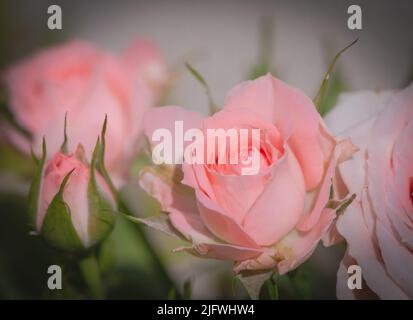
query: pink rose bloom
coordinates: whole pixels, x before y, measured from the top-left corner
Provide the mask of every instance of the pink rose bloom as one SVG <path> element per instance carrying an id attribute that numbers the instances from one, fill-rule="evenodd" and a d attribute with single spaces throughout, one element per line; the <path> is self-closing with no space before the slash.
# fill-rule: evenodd
<path id="1" fill-rule="evenodd" d="M 405 89 L 397 92 L 386 91 L 382 92 L 361 91 L 342 95 L 336 107 L 327 115 L 326 120 L 334 132 L 343 136 L 349 136 L 360 149 L 351 160 L 341 164 L 339 170 L 341 180 L 337 188 L 341 194 L 356 194 L 355 200 L 337 221 L 337 231 L 347 240 L 347 251 L 338 272 L 337 294 L 339 298 L 346 299 L 378 297 L 384 299 L 413 299 L 413 146 L 413 84 Z M 364 281 L 362 290 L 350 290 L 347 285 L 348 274 L 347 270 L 349 265 L 360 265 Z"/>
<path id="2" fill-rule="evenodd" d="M 1 127 L 2 132 L 22 151 L 29 152 L 32 144 L 36 154 L 40 152 L 43 135 L 46 139 L 50 155 L 58 150 L 61 143 L 64 118 L 66 111 L 68 120 L 69 150 L 73 150 L 81 141 L 87 154 L 91 154 L 106 113 L 108 118 L 106 165 L 113 178 L 118 185 L 124 180 L 131 161 L 138 151 L 142 117 L 145 110 L 154 104 L 167 80 L 168 75 L 165 61 L 157 49 L 145 39 L 134 42 L 119 58 L 98 49 L 86 42 L 74 41 L 44 50 L 8 69 L 3 76 L 9 99 L 9 107 L 19 125 L 28 131 L 32 137 L 32 142 L 10 127 Z"/>
<path id="3" fill-rule="evenodd" d="M 327 208 L 332 177 L 338 163 L 351 155 L 353 148 L 348 140 L 338 142 L 329 132 L 311 100 L 303 93 L 268 74 L 256 80 L 242 83 L 229 92 L 224 108 L 212 116 L 205 118 L 198 114 L 173 106 L 149 110 L 145 116 L 144 127 L 145 133 L 150 139 L 157 128 L 168 128 L 174 133 L 174 121 L 179 120 L 183 121 L 185 129 L 197 128 L 205 132 L 209 129 L 260 129 L 259 153 L 260 167 L 255 175 L 242 175 L 243 164 L 190 164 L 185 162 L 180 166 L 163 165 L 144 169 L 141 173 L 140 182 L 142 187 L 159 201 L 175 231 L 192 243 L 191 247 L 179 248 L 201 257 L 229 260 L 235 262 L 235 271 L 276 269 L 281 275 L 294 269 L 308 258 L 335 218 L 335 210 Z M 229 159 L 236 155 L 221 138 L 216 146 L 219 152 L 223 151 Z M 251 153 L 252 143 L 244 150 L 237 149 L 240 159 Z"/>

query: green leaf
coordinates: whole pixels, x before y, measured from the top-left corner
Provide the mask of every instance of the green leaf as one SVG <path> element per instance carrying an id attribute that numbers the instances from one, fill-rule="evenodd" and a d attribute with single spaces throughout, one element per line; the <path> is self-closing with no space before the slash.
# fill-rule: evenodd
<path id="1" fill-rule="evenodd" d="M 36 224 L 38 212 L 38 205 L 41 183 L 43 174 L 43 170 L 46 159 L 46 155 L 47 155 L 45 138 L 43 138 L 42 149 L 42 157 L 39 161 L 36 157 L 35 159 L 37 166 L 30 188 L 29 193 L 29 200 L 28 198 L 29 206 L 29 217 L 31 226 L 35 229 L 36 228 Z"/>
<path id="2" fill-rule="evenodd" d="M 237 276 L 233 276 L 231 282 L 231 291 L 233 296 L 235 297 L 237 285 L 238 278 Z"/>
<path id="3" fill-rule="evenodd" d="M 249 79 L 253 80 L 262 76 L 266 75 L 267 73 L 276 74 L 272 66 L 271 62 L 273 55 L 273 46 L 274 48 L 273 39 L 273 24 L 273 17 L 268 17 L 261 20 L 259 31 L 259 55 L 258 63 L 253 67 L 249 73 L 248 78 Z"/>
<path id="4" fill-rule="evenodd" d="M 241 282 L 245 288 L 249 295 L 252 300 L 258 300 L 260 293 L 262 287 L 267 280 L 272 276 L 273 272 L 272 270 L 268 271 L 268 270 L 261 271 L 250 270 L 246 270 L 248 271 L 243 271 L 239 273 L 237 277 Z"/>
<path id="5" fill-rule="evenodd" d="M 69 153 L 68 152 L 68 148 L 67 145 L 68 141 L 67 134 L 67 112 L 65 113 L 64 124 L 64 140 L 60 148 L 61 152 L 65 154 Z"/>
<path id="6" fill-rule="evenodd" d="M 176 300 L 176 290 L 175 288 L 171 288 L 169 292 L 168 291 L 168 295 L 167 299 L 170 300 Z"/>
<path id="7" fill-rule="evenodd" d="M 298 299 L 303 299 L 307 300 L 312 298 L 312 284 L 311 279 L 313 275 L 311 268 L 307 265 L 301 265 L 301 266 L 288 274 L 288 278 L 295 292 Z"/>
<path id="8" fill-rule="evenodd" d="M 320 110 L 321 101 L 325 95 L 327 88 L 327 86 L 331 77 L 331 73 L 339 57 L 348 49 L 355 44 L 358 40 L 358 38 L 351 43 L 339 51 L 334 57 L 327 70 L 317 94 L 313 100 L 314 103 L 318 111 L 319 110 Z"/>
<path id="9" fill-rule="evenodd" d="M 70 209 L 68 205 L 64 202 L 63 197 L 64 189 L 71 174 L 73 173 L 74 169 L 66 175 L 61 184 L 60 188 L 47 209 L 41 231 L 43 238 L 52 246 L 59 249 L 70 252 L 77 252 L 83 250 L 84 247 L 72 223 Z"/>
<path id="10" fill-rule="evenodd" d="M 274 275 L 270 277 L 267 282 L 267 286 L 269 295 L 272 300 L 278 300 L 279 298 L 278 286 L 275 277 L 277 276 L 275 275 Z"/>
<path id="11" fill-rule="evenodd" d="M 186 280 L 183 286 L 183 298 L 189 300 L 191 299 L 192 295 L 192 285 L 190 280 Z"/>
<path id="12" fill-rule="evenodd" d="M 84 280 L 88 287 L 92 298 L 95 299 L 103 299 L 105 296 L 105 289 L 102 282 L 100 269 L 96 258 L 93 252 L 90 252 L 87 256 L 83 257 L 79 262 L 79 266 L 83 276 Z"/>
<path id="13" fill-rule="evenodd" d="M 191 73 L 200 83 L 205 89 L 205 90 L 209 92 L 209 87 L 206 81 L 202 75 L 193 67 L 187 62 L 185 62 L 185 65 L 187 68 Z"/>

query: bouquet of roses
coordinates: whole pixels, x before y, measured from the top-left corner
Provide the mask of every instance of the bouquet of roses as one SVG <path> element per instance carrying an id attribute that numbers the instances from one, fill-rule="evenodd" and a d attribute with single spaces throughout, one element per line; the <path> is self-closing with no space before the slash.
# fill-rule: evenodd
<path id="1" fill-rule="evenodd" d="M 215 104 L 205 79 L 188 63 L 187 68 L 206 89 L 210 104 L 210 114 L 205 116 L 180 106 L 162 106 L 166 92 L 172 89 L 176 72 L 168 68 L 163 55 L 149 40 L 138 39 L 119 55 L 103 51 L 89 43 L 77 41 L 52 47 L 9 67 L 2 75 L 4 94 L 4 115 L 0 128 L 0 138 L 25 160 L 31 153 L 35 166 L 31 179 L 27 211 L 32 234 L 61 257 L 58 261 L 68 272 L 68 286 L 84 294 L 100 298 L 111 292 L 111 281 L 105 281 L 105 256 L 116 255 L 116 247 L 110 246 L 114 238 L 123 247 L 122 232 L 116 233 L 118 223 L 136 227 L 137 242 L 135 250 L 146 253 L 159 281 L 173 297 L 190 298 L 190 282 L 181 290 L 160 256 L 162 249 L 154 245 L 152 228 L 178 239 L 174 252 L 185 252 L 196 257 L 229 261 L 233 266 L 233 274 L 244 286 L 251 298 L 260 298 L 262 284 L 268 283 L 270 296 L 275 298 L 282 278 L 296 273 L 311 256 L 321 241 L 326 247 L 340 242 L 348 244 L 337 274 L 337 298 L 413 298 L 413 147 L 413 86 L 393 91 L 360 91 L 341 94 L 335 104 L 326 107 L 325 103 L 334 64 L 344 49 L 334 58 L 314 99 L 267 72 L 237 85 L 229 92 L 224 104 Z M 143 215 L 130 209 L 125 198 L 125 189 L 136 196 L 149 215 Z M 144 191 L 156 200 L 160 209 L 147 197 L 142 199 Z M 77 272 L 83 276 L 80 286 Z M 151 227 L 143 232 L 142 225 Z"/>

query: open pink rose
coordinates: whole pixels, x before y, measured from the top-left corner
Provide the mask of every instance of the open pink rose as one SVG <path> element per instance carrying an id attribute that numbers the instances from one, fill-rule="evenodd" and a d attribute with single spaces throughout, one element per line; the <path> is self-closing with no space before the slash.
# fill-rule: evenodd
<path id="1" fill-rule="evenodd" d="M 341 179 L 338 190 L 342 195 L 349 193 L 358 196 L 337 221 L 337 230 L 347 241 L 347 251 L 338 272 L 337 294 L 339 298 L 346 299 L 378 296 L 384 299 L 413 299 L 413 143 L 413 84 L 405 89 L 397 92 L 374 92 L 364 91 L 342 95 L 337 106 L 326 116 L 326 121 L 334 132 L 343 136 L 349 136 L 360 149 L 351 160 L 341 164 L 339 170 Z M 347 285 L 348 274 L 347 269 L 351 264 L 360 265 L 365 282 L 362 290 L 350 290 Z"/>
<path id="2" fill-rule="evenodd" d="M 137 152 L 143 112 L 154 104 L 167 80 L 168 75 L 165 62 L 158 50 L 146 40 L 138 39 L 119 58 L 98 49 L 86 42 L 74 41 L 44 50 L 25 60 L 9 68 L 3 76 L 9 98 L 9 107 L 20 126 L 27 130 L 32 135 L 32 142 L 16 131 L 5 127 L 1 128 L 8 138 L 23 151 L 29 152 L 32 144 L 36 153 L 40 152 L 43 135 L 48 143 L 49 154 L 53 154 L 58 150 L 61 143 L 64 117 L 67 112 L 69 143 L 69 150 L 73 150 L 80 142 L 84 145 L 87 154 L 91 154 L 106 113 L 110 124 L 107 132 L 108 148 L 106 155 L 107 168 L 118 185 L 124 180 L 131 159 Z"/>
<path id="3" fill-rule="evenodd" d="M 252 175 L 241 175 L 243 164 L 190 164 L 185 162 L 180 166 L 163 165 L 144 169 L 141 173 L 140 182 L 142 187 L 159 201 L 176 231 L 192 243 L 191 247 L 179 248 L 199 256 L 234 261 L 236 273 L 244 270 L 275 269 L 282 274 L 295 268 L 309 257 L 335 217 L 335 211 L 327 208 L 332 177 L 338 162 L 350 156 L 353 151 L 351 143 L 347 140 L 337 142 L 328 131 L 311 100 L 300 91 L 268 75 L 255 80 L 242 83 L 231 91 L 222 110 L 207 119 L 195 113 L 173 106 L 149 110 L 145 115 L 144 130 L 149 139 L 158 128 L 170 129 L 173 134 L 175 121 L 183 121 L 183 129 L 197 128 L 205 133 L 209 129 L 260 129 L 259 144 L 259 171 Z M 220 138 L 216 148 L 228 158 L 238 155 L 240 160 L 251 153 L 252 143 L 245 149 L 230 150 Z M 204 158 L 210 158 L 210 154 L 206 154 Z M 157 141 L 150 141 L 155 146 Z"/>

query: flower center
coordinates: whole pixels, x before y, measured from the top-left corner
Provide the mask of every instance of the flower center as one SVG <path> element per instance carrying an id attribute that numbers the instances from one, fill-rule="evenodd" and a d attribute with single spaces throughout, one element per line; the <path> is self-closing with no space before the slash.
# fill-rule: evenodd
<path id="1" fill-rule="evenodd" d="M 235 127 L 221 133 L 218 137 L 212 136 L 207 136 L 206 144 L 207 159 L 212 160 L 206 164 L 210 169 L 221 174 L 228 175 L 237 175 L 252 174 L 253 171 L 256 174 L 263 169 L 269 167 L 272 163 L 278 159 L 280 153 L 275 147 L 270 145 L 266 139 L 265 132 L 256 128 Z M 251 168 L 251 172 L 247 169 Z M 215 151 L 211 154 L 209 153 Z"/>

